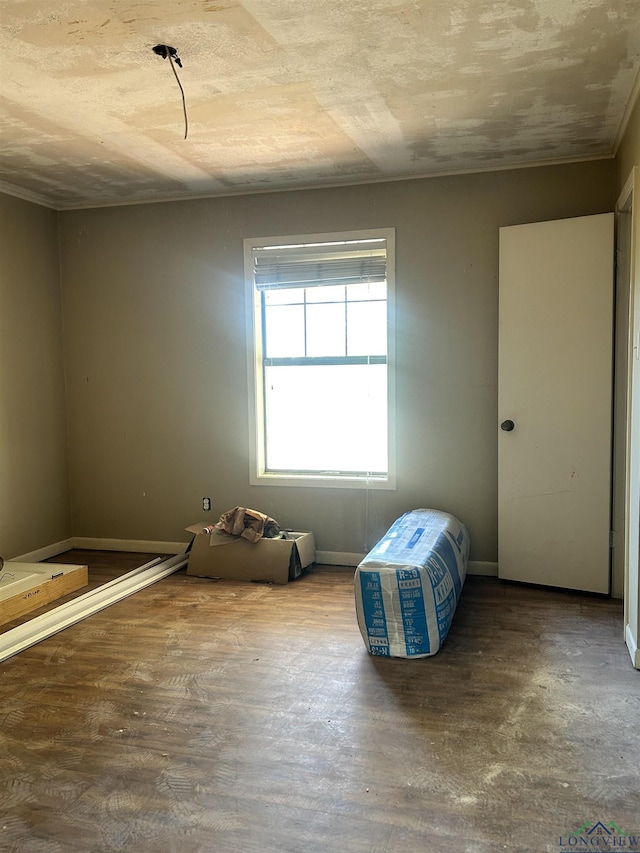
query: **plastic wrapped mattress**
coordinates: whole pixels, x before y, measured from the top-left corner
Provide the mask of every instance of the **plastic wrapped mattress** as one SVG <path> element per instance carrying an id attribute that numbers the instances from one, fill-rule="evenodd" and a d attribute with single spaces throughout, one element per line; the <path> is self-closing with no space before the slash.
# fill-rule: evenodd
<path id="1" fill-rule="evenodd" d="M 371 654 L 407 658 L 431 656 L 439 650 L 449 630 L 465 579 L 470 543 L 468 532 L 462 523 L 451 514 L 429 509 L 416 509 L 398 519 L 358 566 L 355 575 L 355 592 L 357 619 L 366 647 Z"/>

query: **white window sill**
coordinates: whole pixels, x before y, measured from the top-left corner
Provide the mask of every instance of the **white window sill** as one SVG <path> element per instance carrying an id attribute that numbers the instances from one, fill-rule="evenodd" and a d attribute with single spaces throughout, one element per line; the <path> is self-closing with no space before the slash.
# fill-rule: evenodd
<path id="1" fill-rule="evenodd" d="M 251 476 L 250 485 L 267 486 L 284 486 L 322 488 L 353 489 L 396 490 L 395 477 L 389 476 L 384 478 L 380 477 L 355 476 L 351 477 L 326 474 L 311 475 L 307 474 L 301 475 L 293 474 L 289 475 L 280 473 L 274 474 L 264 473 Z"/>

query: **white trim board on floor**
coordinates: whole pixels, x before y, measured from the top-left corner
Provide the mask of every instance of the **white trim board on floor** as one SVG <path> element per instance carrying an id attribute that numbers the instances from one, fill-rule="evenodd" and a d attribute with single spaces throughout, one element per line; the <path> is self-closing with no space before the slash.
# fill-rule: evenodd
<path id="1" fill-rule="evenodd" d="M 188 563 L 188 555 L 180 554 L 162 561 L 157 558 L 111 581 L 24 623 L 0 635 L 0 662 L 106 608 L 179 570 Z"/>

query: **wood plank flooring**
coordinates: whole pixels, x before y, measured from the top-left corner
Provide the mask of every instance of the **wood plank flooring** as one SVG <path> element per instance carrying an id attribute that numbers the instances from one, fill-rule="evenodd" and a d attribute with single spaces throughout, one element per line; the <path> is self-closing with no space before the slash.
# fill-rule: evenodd
<path id="1" fill-rule="evenodd" d="M 84 549 L 75 549 L 42 562 L 57 564 L 61 563 L 83 565 L 90 565 L 88 584 L 55 600 L 14 619 L 0 625 L 0 634 L 20 625 L 35 617 L 47 612 L 117 578 L 157 557 L 164 559 L 171 555 L 133 552 L 92 551 Z"/>
<path id="2" fill-rule="evenodd" d="M 622 607 L 619 602 L 469 577 L 446 644 L 434 658 L 410 661 L 369 657 L 354 619 L 352 572 L 318 570 L 283 587 L 192 578 L 182 571 L 0 664 L 0 850 L 33 853 L 130 851 L 134 853 L 277 853 L 485 853 L 506 850 L 522 853 L 559 853 L 559 839 L 588 821 L 614 822 L 625 831 L 640 830 L 640 674 L 632 669 L 622 638 Z M 107 558 L 97 552 L 69 552 L 67 561 L 99 564 Z"/>

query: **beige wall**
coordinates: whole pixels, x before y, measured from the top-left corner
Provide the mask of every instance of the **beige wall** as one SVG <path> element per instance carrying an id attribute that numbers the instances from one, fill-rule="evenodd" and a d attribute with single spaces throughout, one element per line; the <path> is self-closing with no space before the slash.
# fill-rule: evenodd
<path id="1" fill-rule="evenodd" d="M 637 97 L 635 104 L 626 127 L 616 156 L 617 184 L 618 193 L 622 190 L 634 165 L 640 166 L 640 97 Z"/>
<path id="2" fill-rule="evenodd" d="M 496 561 L 498 228 L 503 225 L 611 211 L 615 201 L 615 162 L 611 160 L 572 165 L 340 188 L 61 213 L 61 249 L 74 535 L 165 540 L 185 539 L 181 528 L 201 518 L 209 521 L 236 504 L 262 509 L 289 527 L 314 530 L 320 550 L 359 552 L 369 548 L 399 514 L 413 507 L 430 506 L 453 512 L 469 526 L 474 560 Z M 397 492 L 377 492 L 249 486 L 245 322 L 242 238 L 390 226 L 396 227 L 398 470 Z M 341 417 L 340 413 L 298 411 L 293 393 L 291 411 L 303 430 L 306 417 Z M 202 514 L 201 497 L 212 496 L 212 513 Z"/>
<path id="3" fill-rule="evenodd" d="M 10 558 L 68 538 L 71 532 L 67 468 L 58 247 L 57 214 L 40 206 L 4 195 L 0 196 L 0 555 Z"/>

